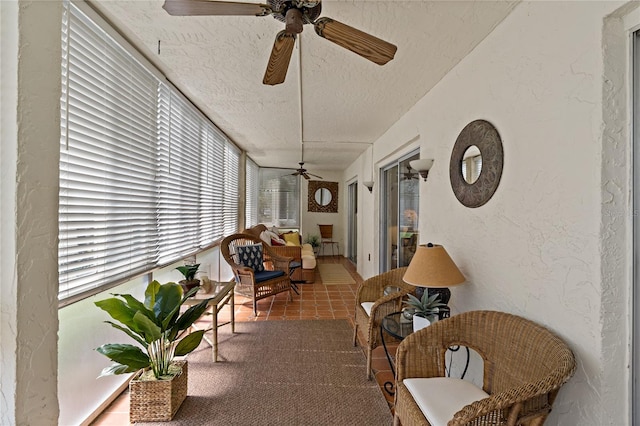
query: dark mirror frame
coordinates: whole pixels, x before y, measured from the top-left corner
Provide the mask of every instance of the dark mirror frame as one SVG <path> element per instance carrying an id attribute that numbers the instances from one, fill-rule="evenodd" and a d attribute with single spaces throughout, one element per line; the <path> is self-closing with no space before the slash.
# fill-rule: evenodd
<path id="1" fill-rule="evenodd" d="M 464 205 L 471 208 L 479 207 L 485 204 L 493 195 L 497 189 L 502 175 L 504 155 L 501 139 L 495 127 L 486 120 L 475 120 L 464 127 L 455 142 L 450 161 L 450 180 L 453 191 L 457 199 Z M 462 174 L 461 166 L 465 152 L 471 145 L 476 145 L 480 151 L 482 158 L 482 167 L 478 179 L 472 184 L 467 183 Z"/>
<path id="2" fill-rule="evenodd" d="M 308 212 L 313 212 L 338 213 L 338 182 L 330 182 L 309 180 L 308 185 Z M 322 188 L 328 189 L 331 194 L 331 201 L 325 206 L 318 204 L 315 199 L 315 194 L 318 189 L 324 189 Z"/>

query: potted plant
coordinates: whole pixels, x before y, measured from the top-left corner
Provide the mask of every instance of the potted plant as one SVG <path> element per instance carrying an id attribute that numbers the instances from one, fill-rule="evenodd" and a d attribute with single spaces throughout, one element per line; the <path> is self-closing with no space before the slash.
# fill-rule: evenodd
<path id="1" fill-rule="evenodd" d="M 200 280 L 195 278 L 195 275 L 198 271 L 200 264 L 194 264 L 190 265 L 186 265 L 175 268 L 185 277 L 179 283 L 187 293 L 191 289 L 200 285 Z"/>
<path id="2" fill-rule="evenodd" d="M 97 351 L 112 360 L 114 364 L 104 369 L 100 376 L 137 372 L 130 383 L 130 422 L 146 421 L 171 420 L 186 397 L 187 385 L 187 361 L 175 361 L 174 356 L 183 356 L 191 352 L 200 344 L 205 330 L 200 330 L 186 333 L 191 326 L 204 312 L 210 299 L 204 299 L 199 304 L 189 307 L 182 315 L 180 309 L 185 300 L 199 291 L 195 288 L 184 294 L 182 286 L 172 282 L 161 285 L 158 281 L 152 281 L 146 289 L 144 303 L 128 294 L 115 294 L 110 298 L 96 302 L 95 305 L 107 312 L 117 323 L 110 321 L 104 321 L 126 334 L 137 342 L 140 346 L 129 344 L 111 343 L 100 346 Z"/>
<path id="3" fill-rule="evenodd" d="M 412 294 L 408 294 L 408 300 L 403 302 L 408 308 L 406 309 L 413 314 L 413 326 L 414 332 L 429 325 L 433 322 L 437 321 L 440 308 L 445 307 L 447 304 L 442 303 L 439 294 L 435 294 L 430 297 L 425 290 L 420 300 Z"/>
<path id="4" fill-rule="evenodd" d="M 318 235 L 312 234 L 313 235 L 308 235 L 305 240 L 305 242 L 311 245 L 315 254 L 317 251 L 320 246 L 320 238 Z"/>

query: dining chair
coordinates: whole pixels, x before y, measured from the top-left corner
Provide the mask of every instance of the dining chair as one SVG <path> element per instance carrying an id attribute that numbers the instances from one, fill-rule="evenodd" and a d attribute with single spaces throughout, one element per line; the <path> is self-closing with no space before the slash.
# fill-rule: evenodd
<path id="1" fill-rule="evenodd" d="M 321 242 L 322 256 L 325 252 L 325 245 L 331 245 L 332 257 L 334 254 L 333 248 L 335 244 L 339 256 L 339 246 L 338 242 L 333 240 L 333 225 L 319 224 L 318 226 L 320 231 L 321 239 L 320 244 Z"/>

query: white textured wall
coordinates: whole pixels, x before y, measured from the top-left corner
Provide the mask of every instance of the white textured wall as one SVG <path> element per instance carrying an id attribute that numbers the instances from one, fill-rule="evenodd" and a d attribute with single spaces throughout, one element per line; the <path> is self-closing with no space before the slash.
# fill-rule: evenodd
<path id="1" fill-rule="evenodd" d="M 60 74 L 49 70 L 60 70 L 60 50 L 61 2 L 2 2 L 2 144 L 2 223 L 0 227 L 2 263 L 0 291 L 1 298 L 0 361 L 2 372 L 0 380 L 1 411 L 0 424 L 44 425 L 56 424 L 58 416 L 57 387 L 57 253 L 58 167 L 60 123 L 59 116 Z"/>
<path id="2" fill-rule="evenodd" d="M 17 136 L 17 96 L 18 8 L 16 2 L 0 2 L 0 91 L 2 98 L 0 114 L 0 242 L 0 314 L 0 424 L 11 424 L 15 416 L 16 344 L 15 267 L 16 249 L 15 245 L 16 225 L 15 211 Z"/>
<path id="3" fill-rule="evenodd" d="M 629 164 L 624 103 L 625 79 L 604 78 L 603 48 L 612 50 L 610 71 L 618 76 L 626 71 L 628 50 L 625 35 L 618 26 L 603 42 L 604 18 L 623 3 L 609 2 L 524 2 L 490 35 L 390 129 L 374 145 L 374 153 L 392 152 L 418 133 L 422 151 L 436 160 L 426 185 L 421 183 L 420 232 L 431 240 L 443 244 L 467 277 L 467 284 L 452 289 L 453 311 L 492 309 L 510 312 L 535 320 L 556 332 L 573 348 L 578 360 L 578 371 L 560 393 L 547 424 L 555 425 L 628 425 L 629 392 L 628 355 L 629 240 L 624 238 L 630 231 Z M 502 137 L 505 161 L 501 183 L 493 198 L 481 208 L 469 209 L 459 203 L 451 190 L 448 173 L 451 150 L 458 134 L 468 122 L 482 118 L 494 123 Z M 379 199 L 363 195 L 363 210 L 377 211 Z M 376 230 L 377 222 L 363 214 L 362 227 Z M 362 239 L 375 251 L 376 240 Z"/>

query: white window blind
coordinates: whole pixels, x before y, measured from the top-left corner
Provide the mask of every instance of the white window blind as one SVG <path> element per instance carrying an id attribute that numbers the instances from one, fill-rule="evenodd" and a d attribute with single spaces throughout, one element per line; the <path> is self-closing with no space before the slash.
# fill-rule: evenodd
<path id="1" fill-rule="evenodd" d="M 59 227 L 60 231 L 59 260 L 60 297 L 65 298 L 145 270 L 155 264 L 157 258 L 156 235 L 156 102 L 157 80 L 111 38 L 75 8 L 71 8 L 65 11 L 63 26 L 63 65 Z"/>
<path id="2" fill-rule="evenodd" d="M 174 261 L 208 246 L 228 233 L 236 232 L 238 224 L 239 168 L 240 150 L 177 90 L 157 77 L 158 72 L 135 59 L 130 46 L 123 46 L 70 2 L 65 2 L 62 39 L 62 63 L 60 194 L 59 225 L 60 229 L 59 260 L 60 300 L 106 287 Z"/>
<path id="3" fill-rule="evenodd" d="M 245 227 L 250 227 L 258 224 L 258 194 L 259 172 L 259 167 L 252 159 L 247 158 L 246 164 L 245 193 Z"/>
<path id="4" fill-rule="evenodd" d="M 201 142 L 206 136 L 198 113 L 182 96 L 163 87 L 159 92 L 161 106 L 168 105 L 168 108 L 160 109 L 159 121 L 162 128 L 168 128 L 167 132 L 163 131 L 158 140 L 159 148 L 158 175 L 159 193 L 158 227 L 159 231 L 160 263 L 164 263 L 177 259 L 183 254 L 194 252 L 198 249 L 200 171 L 201 165 L 200 154 Z"/>
<path id="5" fill-rule="evenodd" d="M 263 223 L 268 226 L 300 228 L 300 185 L 298 176 L 291 176 L 291 169 L 279 169 L 261 168 L 259 171 L 259 186 L 258 219 L 259 223 Z"/>
<path id="6" fill-rule="evenodd" d="M 224 175 L 222 179 L 224 183 L 224 189 L 223 208 L 224 216 L 223 220 L 224 226 L 224 236 L 235 232 L 238 228 L 238 208 L 239 186 L 239 168 L 240 152 L 237 148 L 230 144 L 226 144 L 225 148 L 224 171 Z"/>

